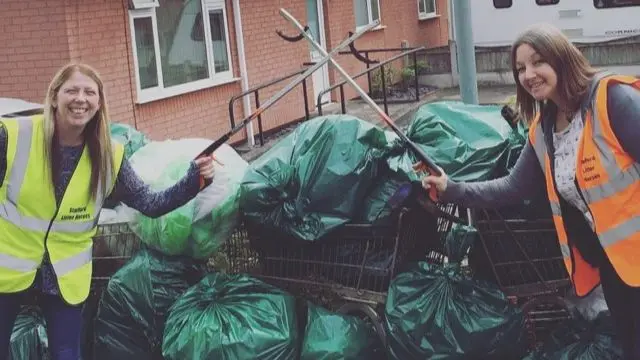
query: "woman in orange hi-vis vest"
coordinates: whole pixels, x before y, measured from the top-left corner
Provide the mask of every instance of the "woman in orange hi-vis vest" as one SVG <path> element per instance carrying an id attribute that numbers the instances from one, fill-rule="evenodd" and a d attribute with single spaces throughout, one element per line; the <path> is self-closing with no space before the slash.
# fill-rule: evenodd
<path id="1" fill-rule="evenodd" d="M 456 183 L 445 176 L 426 176 L 423 180 L 424 188 L 437 188 L 440 201 L 454 203 L 467 207 L 488 208 L 510 205 L 547 194 L 565 263 L 578 296 L 586 296 L 600 284 L 624 348 L 625 358 L 640 359 L 640 232 L 640 79 L 595 71 L 577 48 L 557 28 L 543 24 L 532 26 L 521 34 L 513 44 L 511 57 L 513 74 L 517 85 L 517 100 L 521 114 L 530 121 L 529 138 L 512 172 L 504 178 L 482 182 Z M 416 163 L 416 171 L 424 166 Z"/>

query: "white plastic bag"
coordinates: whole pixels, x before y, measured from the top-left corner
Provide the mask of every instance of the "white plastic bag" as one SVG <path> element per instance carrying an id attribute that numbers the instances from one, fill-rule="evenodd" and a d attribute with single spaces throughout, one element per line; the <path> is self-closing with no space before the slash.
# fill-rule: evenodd
<path id="1" fill-rule="evenodd" d="M 228 144 L 224 144 L 213 153 L 217 160 L 214 164 L 214 176 L 211 184 L 199 192 L 196 197 L 179 208 L 156 219 L 152 219 L 136 212 L 130 224 L 132 229 L 145 244 L 168 255 L 185 255 L 200 259 L 210 257 L 231 235 L 239 220 L 239 186 L 248 164 Z M 185 176 L 193 159 L 211 144 L 211 140 L 196 138 L 150 142 L 134 154 L 130 160 L 132 167 L 144 182 L 150 185 L 156 191 L 163 190 L 171 186 Z"/>
<path id="2" fill-rule="evenodd" d="M 194 220 L 198 220 L 209 214 L 229 198 L 229 194 L 238 192 L 241 180 L 249 164 L 232 148 L 228 144 L 224 144 L 214 152 L 215 157 L 218 161 L 214 161 L 214 176 L 211 184 L 197 195 L 195 199 Z"/>
<path id="3" fill-rule="evenodd" d="M 576 311 L 588 321 L 594 321 L 601 312 L 608 311 L 608 307 L 603 293 L 602 286 L 598 286 L 587 296 L 583 298 L 580 298 L 575 295 L 574 289 L 566 298 L 571 310 Z"/>

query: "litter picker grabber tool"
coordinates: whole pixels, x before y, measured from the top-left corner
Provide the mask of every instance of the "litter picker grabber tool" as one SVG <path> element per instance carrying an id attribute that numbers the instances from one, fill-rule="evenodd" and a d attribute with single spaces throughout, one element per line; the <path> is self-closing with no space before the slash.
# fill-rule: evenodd
<path id="1" fill-rule="evenodd" d="M 378 25 L 377 21 L 359 30 L 352 34 L 328 53 L 324 52 L 324 57 L 318 61 L 289 83 L 277 93 L 270 98 L 251 114 L 245 118 L 229 131 L 216 140 L 198 155 L 196 158 L 211 155 L 218 148 L 235 134 L 256 118 L 267 109 L 269 108 L 288 93 L 290 92 L 306 78 L 321 67 L 325 65 L 331 58 L 331 56 L 336 54 L 354 42 L 358 38 Z M 305 27 L 300 27 L 302 37 L 308 35 Z"/>
<path id="2" fill-rule="evenodd" d="M 389 116 L 385 113 L 333 58 L 331 53 L 327 53 L 313 38 L 310 34 L 303 31 L 302 34 L 313 47 L 324 57 L 323 60 L 328 60 L 331 64 L 353 88 L 360 96 L 360 97 L 372 107 L 384 121 L 416 155 L 418 159 L 422 162 L 431 174 L 438 176 L 442 174 L 440 170 L 424 151 L 416 144 L 408 138 Z M 436 203 L 437 199 L 436 190 L 433 186 L 429 193 L 430 199 L 420 195 L 421 191 L 416 193 L 419 204 L 429 211 L 436 215 L 458 223 L 466 224 L 468 222 L 451 214 L 447 213 L 438 207 Z M 284 9 L 279 10 L 283 17 L 289 21 L 301 32 L 304 28 L 291 14 Z"/>

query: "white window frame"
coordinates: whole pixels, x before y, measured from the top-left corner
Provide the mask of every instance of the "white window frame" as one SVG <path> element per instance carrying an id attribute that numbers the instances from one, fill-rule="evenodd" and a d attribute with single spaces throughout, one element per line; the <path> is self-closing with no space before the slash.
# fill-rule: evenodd
<path id="1" fill-rule="evenodd" d="M 225 2 L 221 1 L 218 5 L 208 5 L 206 0 L 201 0 L 204 32 L 205 36 L 205 46 L 209 71 L 209 77 L 207 78 L 165 88 L 163 78 L 159 42 L 159 38 L 155 6 L 147 8 L 132 10 L 129 11 L 129 17 L 131 36 L 131 44 L 133 53 L 137 94 L 137 103 L 140 104 L 167 98 L 234 82 L 239 80 L 233 76 L 233 65 L 230 46 L 229 31 L 229 27 Z M 152 24 L 156 65 L 158 86 L 152 88 L 142 89 L 139 71 L 139 64 L 137 52 L 135 29 L 134 20 L 140 18 L 151 18 Z M 227 56 L 229 63 L 229 70 L 215 74 L 215 65 L 213 57 L 213 43 L 210 28 L 209 11 L 221 10 L 224 18 Z"/>
<path id="2" fill-rule="evenodd" d="M 132 9 L 143 9 L 157 7 L 159 6 L 159 0 L 129 0 L 129 8 Z"/>
<path id="3" fill-rule="evenodd" d="M 370 6 L 371 1 L 376 1 L 378 6 L 378 15 L 380 23 L 379 26 L 381 26 L 381 22 L 382 12 L 380 5 L 380 0 L 366 0 L 367 2 L 367 14 L 368 22 L 367 24 L 359 25 L 356 24 L 356 30 L 359 30 L 374 22 L 371 4 Z M 358 9 L 356 5 L 357 3 L 354 2 L 354 13 L 362 9 Z M 374 30 L 378 28 L 377 26 Z"/>
<path id="4" fill-rule="evenodd" d="M 418 9 L 417 7 L 418 12 L 418 16 L 419 20 L 425 20 L 434 18 L 438 17 L 437 10 L 437 1 L 435 0 L 419 0 L 417 1 Z M 424 4 L 424 9 L 428 9 L 427 4 L 428 1 L 432 2 L 434 11 L 432 12 L 421 12 L 420 9 L 420 4 Z"/>

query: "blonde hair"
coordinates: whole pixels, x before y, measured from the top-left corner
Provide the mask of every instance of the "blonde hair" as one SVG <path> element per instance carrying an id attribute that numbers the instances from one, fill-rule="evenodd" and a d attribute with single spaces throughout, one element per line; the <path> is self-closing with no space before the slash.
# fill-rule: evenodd
<path id="1" fill-rule="evenodd" d="M 61 68 L 56 74 L 49 85 L 46 95 L 44 107 L 44 116 L 45 158 L 49 160 L 49 164 L 51 171 L 52 183 L 56 185 L 56 169 L 59 164 L 55 150 L 58 146 L 56 127 L 56 113 L 55 104 L 58 92 L 62 86 L 71 76 L 77 72 L 89 77 L 97 84 L 100 106 L 93 118 L 88 122 L 83 132 L 85 144 L 88 148 L 91 164 L 91 178 L 89 191 L 94 200 L 99 196 L 98 192 L 102 191 L 101 196 L 105 196 L 110 186 L 107 182 L 107 174 L 111 175 L 112 180 L 115 174 L 112 158 L 112 150 L 109 120 L 109 113 L 102 80 L 96 70 L 86 64 L 70 63 Z"/>
<path id="2" fill-rule="evenodd" d="M 511 58 L 512 70 L 516 85 L 516 97 L 519 111 L 529 123 L 537 112 L 542 110 L 544 103 L 536 100 L 524 89 L 519 80 L 516 62 L 516 52 L 521 45 L 526 44 L 532 47 L 553 69 L 557 76 L 557 88 L 558 94 L 569 106 L 573 110 L 577 110 L 583 97 L 589 89 L 590 81 L 597 70 L 591 66 L 586 58 L 578 48 L 557 28 L 549 24 L 537 24 L 530 27 L 520 34 L 513 44 L 511 51 Z"/>

